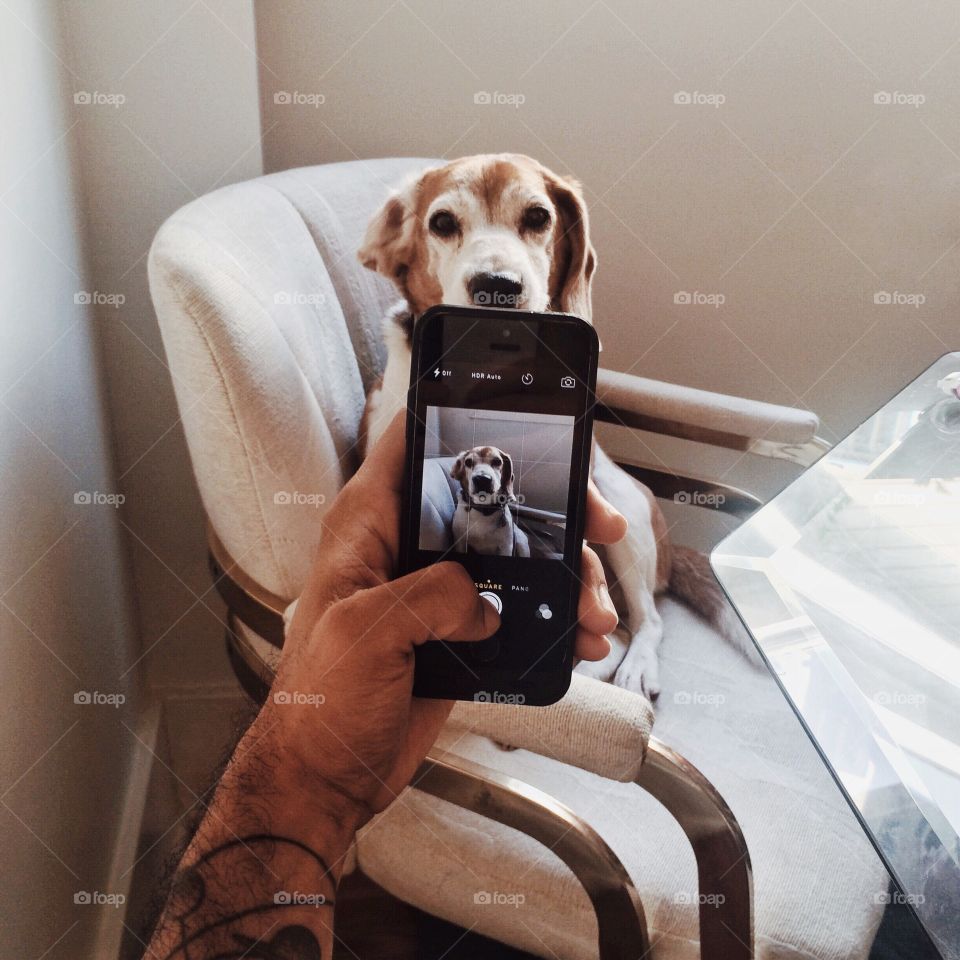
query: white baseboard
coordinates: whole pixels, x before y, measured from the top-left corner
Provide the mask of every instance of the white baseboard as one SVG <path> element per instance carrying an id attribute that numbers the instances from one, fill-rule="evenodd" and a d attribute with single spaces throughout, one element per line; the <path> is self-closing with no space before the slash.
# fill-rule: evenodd
<path id="1" fill-rule="evenodd" d="M 105 890 L 124 895 L 124 908 L 101 910 L 93 955 L 104 960 L 116 960 L 120 955 L 134 872 L 129 868 L 136 858 L 160 729 L 161 705 L 158 701 L 146 709 L 140 719 L 136 735 L 141 742 L 135 754 L 142 761 L 132 764 L 123 803 Z"/>

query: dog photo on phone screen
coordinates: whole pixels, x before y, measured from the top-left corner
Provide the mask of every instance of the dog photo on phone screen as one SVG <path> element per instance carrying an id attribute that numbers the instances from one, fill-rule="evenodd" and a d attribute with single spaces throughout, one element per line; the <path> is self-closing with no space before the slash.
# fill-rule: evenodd
<path id="1" fill-rule="evenodd" d="M 426 415 L 426 439 L 423 464 L 419 548 L 430 551 L 557 559 L 563 556 L 574 420 L 569 416 L 430 406 Z"/>

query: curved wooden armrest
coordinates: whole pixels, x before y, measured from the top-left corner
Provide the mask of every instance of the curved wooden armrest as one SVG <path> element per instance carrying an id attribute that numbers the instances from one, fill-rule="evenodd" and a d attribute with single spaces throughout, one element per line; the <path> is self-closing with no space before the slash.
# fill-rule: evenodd
<path id="1" fill-rule="evenodd" d="M 427 757 L 411 783 L 417 789 L 512 828 L 534 838 L 563 861 L 583 887 L 593 905 L 598 927 L 598 955 L 601 960 L 634 960 L 648 955 L 650 946 L 645 916 L 640 898 L 629 875 L 615 854 L 591 826 L 565 806 L 535 787 L 487 767 L 435 748 Z"/>
<path id="2" fill-rule="evenodd" d="M 506 705 L 458 703 L 448 722 L 511 746 L 524 748 L 611 779 L 634 782 L 656 798 L 678 822 L 693 848 L 697 865 L 702 958 L 745 960 L 753 956 L 752 871 L 748 850 L 736 819 L 718 791 L 691 763 L 650 735 L 652 709 L 643 697 L 575 673 L 569 694 L 559 704 L 535 709 Z"/>
<path id="3" fill-rule="evenodd" d="M 268 590 L 248 575 L 232 557 L 208 520 L 206 526 L 208 549 L 208 565 L 214 585 L 230 612 L 258 635 L 278 648 L 282 648 L 284 637 L 284 612 L 291 601 L 287 601 Z"/>

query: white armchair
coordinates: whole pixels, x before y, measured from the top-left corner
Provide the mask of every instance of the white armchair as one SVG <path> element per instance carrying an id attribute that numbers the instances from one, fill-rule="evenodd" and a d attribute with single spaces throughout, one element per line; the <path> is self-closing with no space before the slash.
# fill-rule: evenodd
<path id="1" fill-rule="evenodd" d="M 753 668 L 687 609 L 668 599 L 661 604 L 666 626 L 656 740 L 650 736 L 654 711 L 638 696 L 578 675 L 563 702 L 545 709 L 460 703 L 411 789 L 358 836 L 355 860 L 372 879 L 397 896 L 437 915 L 543 957 L 594 958 L 681 957 L 865 958 L 881 915 L 886 879 L 879 861 L 770 676 Z M 296 169 L 221 189 L 182 208 L 159 231 L 149 261 L 151 287 L 199 489 L 210 521 L 211 570 L 229 609 L 228 648 L 238 675 L 253 696 L 265 696 L 283 639 L 282 611 L 299 593 L 320 534 L 317 519 L 357 464 L 354 446 L 366 392 L 383 368 L 380 322 L 395 295 L 386 283 L 358 265 L 354 254 L 367 221 L 391 186 L 429 161 L 390 159 Z M 803 463 L 818 454 L 815 415 L 604 371 L 598 389 L 601 419 L 624 426 Z M 726 510 L 745 515 L 760 502 L 748 493 L 673 474 L 649 463 L 624 465 L 661 495 L 697 488 L 726 491 Z M 502 752 L 492 740 L 521 748 Z"/>

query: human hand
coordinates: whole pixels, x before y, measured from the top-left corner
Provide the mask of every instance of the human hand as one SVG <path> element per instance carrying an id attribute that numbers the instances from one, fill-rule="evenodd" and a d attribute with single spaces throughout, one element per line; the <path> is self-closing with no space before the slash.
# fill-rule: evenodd
<path id="1" fill-rule="evenodd" d="M 393 581 L 397 565 L 405 450 L 404 415 L 399 414 L 325 515 L 319 553 L 288 630 L 279 671 L 267 706 L 282 733 L 283 750 L 296 759 L 296 766 L 312 790 L 330 791 L 348 806 L 357 826 L 388 805 L 409 781 L 436 738 L 453 704 L 411 697 L 415 646 L 437 638 L 453 641 L 480 640 L 496 632 L 500 620 L 493 608 L 479 597 L 471 577 L 459 563 L 447 560 Z M 581 659 L 600 660 L 610 649 L 605 636 L 618 622 L 597 554 L 584 544 L 575 655 Z M 585 536 L 594 543 L 614 543 L 626 533 L 626 521 L 589 483 Z M 310 693 L 316 706 L 296 702 L 291 693 Z"/>

